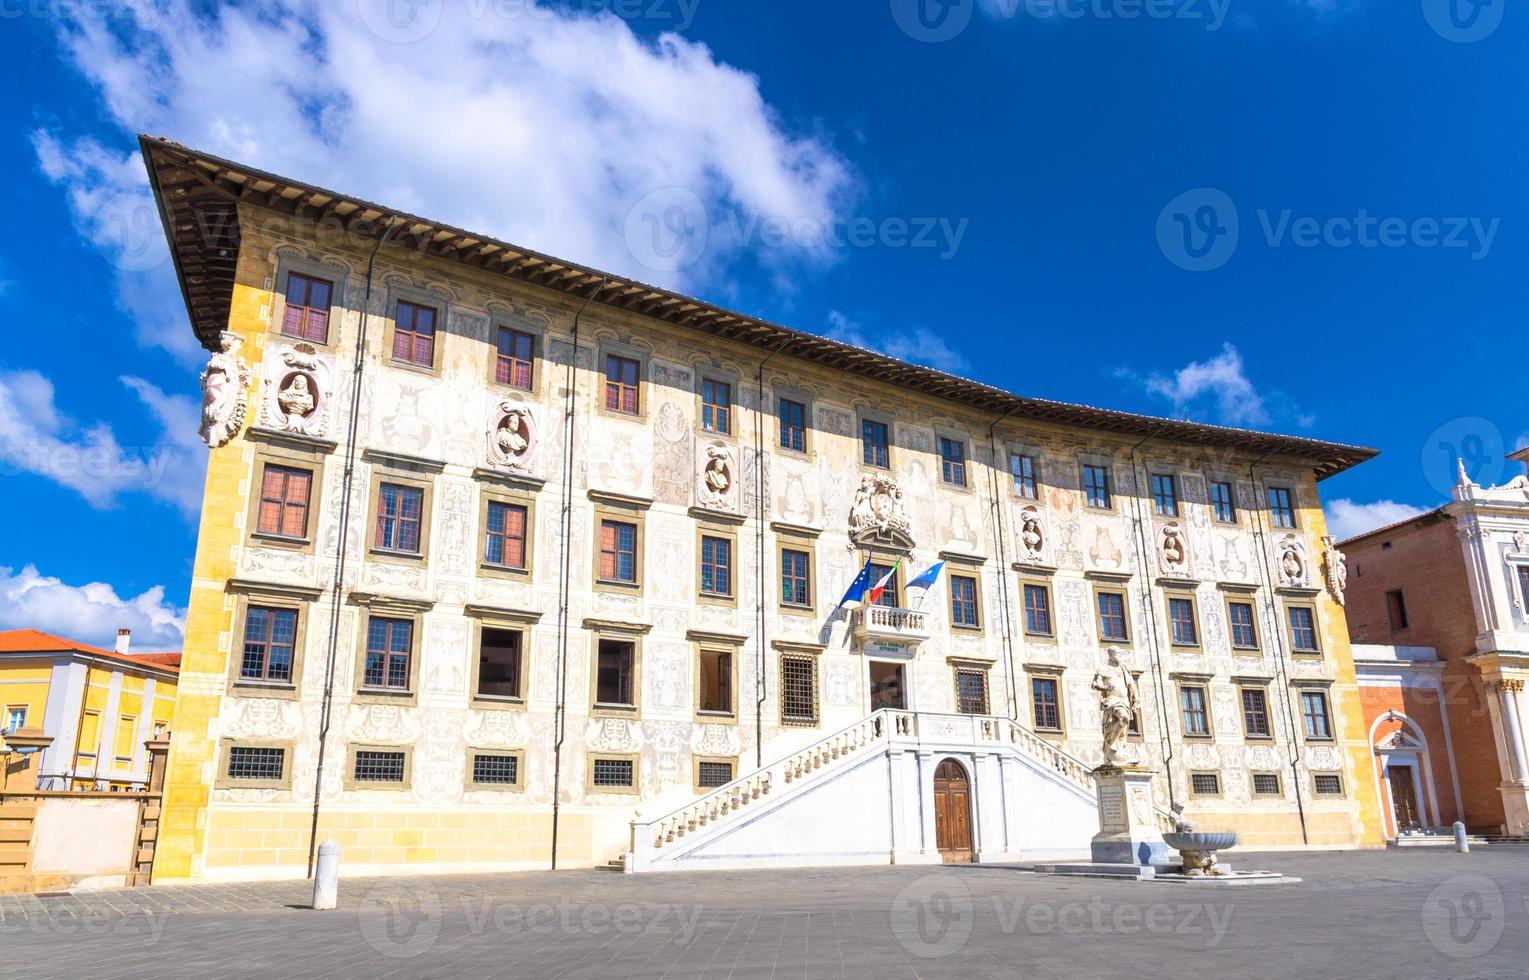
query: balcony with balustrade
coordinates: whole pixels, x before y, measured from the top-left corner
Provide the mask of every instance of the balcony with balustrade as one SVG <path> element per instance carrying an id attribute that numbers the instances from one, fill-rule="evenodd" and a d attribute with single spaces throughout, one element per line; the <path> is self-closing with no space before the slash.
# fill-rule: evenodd
<path id="1" fill-rule="evenodd" d="M 854 627 L 855 638 L 861 642 L 871 641 L 909 646 L 918 644 L 930 638 L 928 613 L 917 610 L 887 606 L 869 605 L 855 612 Z"/>

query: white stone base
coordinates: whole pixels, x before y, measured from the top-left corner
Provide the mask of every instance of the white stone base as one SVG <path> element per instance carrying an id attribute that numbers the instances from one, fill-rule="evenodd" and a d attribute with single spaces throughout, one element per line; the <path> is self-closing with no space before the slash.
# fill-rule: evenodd
<path id="1" fill-rule="evenodd" d="M 1094 771 L 1099 804 L 1100 832 L 1091 840 L 1092 863 L 1102 865 L 1130 865 L 1162 867 L 1177 863 L 1174 853 L 1163 840 L 1158 828 L 1152 790 L 1152 770 L 1105 766 Z"/>

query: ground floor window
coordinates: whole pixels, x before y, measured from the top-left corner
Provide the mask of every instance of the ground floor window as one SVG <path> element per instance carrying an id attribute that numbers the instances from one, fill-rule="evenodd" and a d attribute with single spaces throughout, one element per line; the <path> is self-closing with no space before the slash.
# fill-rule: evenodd
<path id="1" fill-rule="evenodd" d="M 810 655 L 783 655 L 781 659 L 781 719 L 784 724 L 795 725 L 815 725 L 818 720 L 817 684 L 817 658 Z"/>
<path id="2" fill-rule="evenodd" d="M 955 673 L 957 712 L 964 714 L 985 715 L 990 713 L 987 683 L 987 671 L 978 669 L 957 669 Z"/>
<path id="3" fill-rule="evenodd" d="M 1051 677 L 1035 677 L 1031 682 L 1034 725 L 1038 731 L 1062 731 L 1059 679 Z"/>

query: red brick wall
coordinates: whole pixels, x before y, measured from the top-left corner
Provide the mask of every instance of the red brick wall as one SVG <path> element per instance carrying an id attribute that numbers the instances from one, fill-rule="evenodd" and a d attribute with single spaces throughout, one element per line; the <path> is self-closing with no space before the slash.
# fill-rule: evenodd
<path id="1" fill-rule="evenodd" d="M 1445 666 L 1443 682 L 1468 827 L 1495 832 L 1505 820 L 1499 786 L 1501 778 L 1496 742 L 1478 671 L 1465 660 L 1475 652 L 1476 619 L 1461 545 L 1453 518 L 1426 516 L 1395 529 L 1346 544 L 1350 573 L 1347 600 L 1347 616 L 1352 642 L 1434 647 Z M 1403 591 L 1408 617 L 1408 629 L 1392 630 L 1385 595 L 1396 588 Z M 1452 798 L 1446 807 L 1447 773 L 1436 773 L 1441 808 L 1452 808 Z M 1442 731 L 1437 742 L 1429 732 L 1430 747 L 1436 756 L 1443 753 Z M 1372 720 L 1392 705 L 1388 705 L 1368 717 Z"/>
<path id="2" fill-rule="evenodd" d="M 1360 695 L 1368 732 L 1377 718 L 1393 710 L 1404 714 L 1421 728 L 1428 747 L 1434 794 L 1438 804 L 1438 823 L 1446 827 L 1461 818 L 1456 805 L 1440 701 L 1436 693 L 1427 688 L 1374 687 L 1364 684 L 1362 673 Z M 1388 721 L 1376 728 L 1375 741 L 1380 741 L 1407 727 L 1400 722 Z M 1384 808 L 1386 801 L 1385 774 L 1379 770 L 1376 758 L 1376 770 L 1363 776 L 1373 779 L 1377 774 L 1381 782 L 1380 799 Z M 1430 820 L 1434 819 L 1432 801 L 1427 799 L 1427 786 L 1425 782 L 1423 803 Z M 1388 812 L 1383 815 L 1388 834 L 1394 834 L 1396 829 L 1392 814 Z M 1415 738 L 1415 733 L 1409 729 L 1408 735 Z"/>

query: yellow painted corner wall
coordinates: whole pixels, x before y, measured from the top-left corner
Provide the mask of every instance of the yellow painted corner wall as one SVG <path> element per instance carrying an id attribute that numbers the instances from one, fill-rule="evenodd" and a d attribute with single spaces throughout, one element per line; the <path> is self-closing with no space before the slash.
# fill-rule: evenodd
<path id="1" fill-rule="evenodd" d="M 1346 761 L 1345 789 L 1357 806 L 1357 845 L 1382 847 L 1386 839 L 1374 779 L 1366 778 L 1372 769 L 1369 745 L 1344 606 L 1335 600 L 1327 589 L 1323 587 L 1318 600 L 1321 619 L 1326 631 L 1325 638 L 1334 670 L 1334 683 L 1331 690 L 1332 710 L 1338 729 L 1339 747 Z M 1311 539 L 1318 544 L 1329 534 L 1324 511 L 1318 506 L 1302 509 L 1301 521 L 1304 527 L 1311 529 Z M 1320 548 L 1311 558 L 1311 573 L 1316 581 L 1326 574 Z M 1313 482 L 1309 500 L 1319 500 L 1318 492 Z"/>
<path id="2" fill-rule="evenodd" d="M 46 662 L 17 660 L 0 663 L 0 728 L 5 727 L 7 714 L 10 708 L 21 707 L 26 709 L 26 728 L 43 728 L 51 676 L 51 664 Z"/>
<path id="3" fill-rule="evenodd" d="M 159 840 L 154 865 L 154 880 L 163 881 L 196 877 L 207 833 L 208 808 L 216 753 L 215 725 L 219 713 L 227 667 L 226 638 L 232 629 L 232 606 L 226 594 L 226 584 L 235 575 L 248 491 L 247 474 L 241 439 L 209 452 L 178 690 L 171 734 Z M 262 361 L 266 335 L 261 315 L 265 292 L 247 285 L 242 275 L 234 287 L 228 329 L 244 338 L 243 359 L 253 365 Z M 248 394 L 252 407 L 256 398 L 252 387 Z"/>

